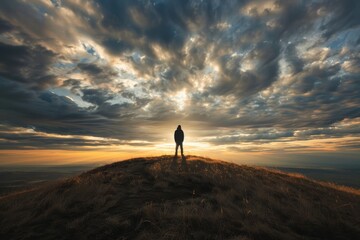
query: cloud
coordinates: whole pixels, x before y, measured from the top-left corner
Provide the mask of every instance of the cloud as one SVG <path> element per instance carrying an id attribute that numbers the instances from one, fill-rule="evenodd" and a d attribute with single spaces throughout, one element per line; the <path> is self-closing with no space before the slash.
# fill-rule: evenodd
<path id="1" fill-rule="evenodd" d="M 278 56 L 278 52 L 279 52 L 277 44 L 268 44 L 258 43 L 246 57 L 232 56 L 224 56 L 220 59 L 218 61 L 220 68 L 220 72 L 219 83 L 210 90 L 212 94 L 227 95 L 231 94 L 243 97 L 253 94 L 269 86 L 274 81 L 278 75 L 278 65 L 275 60 Z"/>
<path id="2" fill-rule="evenodd" d="M 12 25 L 8 22 L 0 18 L 0 34 L 7 32 L 8 32 L 14 29 Z"/>
<path id="3" fill-rule="evenodd" d="M 111 82 L 113 78 L 117 76 L 117 73 L 107 65 L 103 66 L 98 66 L 97 64 L 91 63 L 79 63 L 77 66 L 80 71 L 85 74 L 90 78 L 92 83 L 96 85 L 98 85 L 102 83 L 107 83 Z"/>
<path id="4" fill-rule="evenodd" d="M 59 135 L 83 136 L 117 139 L 118 143 L 137 140 L 160 141 L 163 134 L 152 129 L 181 122 L 195 128 L 200 140 L 217 146 L 225 145 L 234 150 L 236 144 L 281 142 L 358 136 L 357 121 L 360 116 L 358 109 L 360 102 L 359 38 L 360 28 L 360 4 L 357 0 L 283 1 L 260 0 L 256 1 L 173 1 L 161 0 L 117 1 L 113 0 L 97 1 L 0 1 L 0 113 L 0 123 L 7 127 L 26 128 L 33 127 L 39 132 L 58 135 L 52 137 L 61 139 Z M 25 137 L 11 140 L 11 134 L 6 134 L 7 146 L 33 145 Z M 46 135 L 36 135 L 37 147 L 46 142 Z M 93 146 L 91 142 L 80 140 L 73 145 Z M 350 126 L 340 125 L 348 120 Z"/>
<path id="5" fill-rule="evenodd" d="M 151 144 L 145 141 L 139 142 L 138 141 L 124 140 L 97 137 L 82 135 L 74 135 L 52 134 L 41 132 L 32 128 L 13 127 L 5 125 L 0 125 L 0 131 L 1 135 L 0 140 L 0 149 L 52 149 L 79 150 L 83 150 L 83 146 L 85 146 L 89 149 L 93 148 L 100 149 L 105 149 L 111 146 L 127 145 L 128 146 L 148 146 Z"/>
<path id="6" fill-rule="evenodd" d="M 56 54 L 49 50 L 39 45 L 33 46 L 14 46 L 8 44 L 0 43 L 0 49 L 1 53 L 0 60 L 0 73 L 2 76 L 15 81 L 21 82 L 26 84 L 30 87 L 42 89 L 48 86 L 56 84 L 56 76 L 50 73 L 49 70 L 50 65 L 53 63 Z"/>

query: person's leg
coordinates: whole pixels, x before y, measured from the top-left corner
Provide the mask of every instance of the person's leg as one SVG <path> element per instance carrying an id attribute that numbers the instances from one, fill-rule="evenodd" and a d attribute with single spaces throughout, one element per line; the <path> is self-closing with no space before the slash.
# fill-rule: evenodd
<path id="1" fill-rule="evenodd" d="M 181 142 L 180 146 L 181 150 L 181 155 L 184 156 L 183 151 L 183 144 Z"/>
<path id="2" fill-rule="evenodd" d="M 176 143 L 175 153 L 175 157 L 177 157 L 178 153 L 178 150 L 179 144 Z"/>

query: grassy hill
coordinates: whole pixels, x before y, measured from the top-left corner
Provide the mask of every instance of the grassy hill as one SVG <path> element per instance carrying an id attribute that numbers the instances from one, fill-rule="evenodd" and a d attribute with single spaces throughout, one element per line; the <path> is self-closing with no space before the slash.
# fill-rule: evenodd
<path id="1" fill-rule="evenodd" d="M 320 183 L 296 174 L 287 174 L 277 171 L 233 164 L 189 155 L 186 160 L 179 159 L 175 161 L 169 156 L 147 158 L 139 158 L 115 163 L 94 169 L 74 177 L 22 192 L 10 194 L 0 198 L 0 239 L 245 239 L 360 239 L 360 191 L 327 183 Z"/>

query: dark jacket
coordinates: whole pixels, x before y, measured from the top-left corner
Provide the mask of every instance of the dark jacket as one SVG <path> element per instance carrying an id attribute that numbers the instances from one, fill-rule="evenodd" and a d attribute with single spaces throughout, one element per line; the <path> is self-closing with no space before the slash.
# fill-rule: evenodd
<path id="1" fill-rule="evenodd" d="M 184 133 L 181 129 L 177 129 L 174 134 L 174 138 L 176 143 L 181 144 L 184 140 Z"/>

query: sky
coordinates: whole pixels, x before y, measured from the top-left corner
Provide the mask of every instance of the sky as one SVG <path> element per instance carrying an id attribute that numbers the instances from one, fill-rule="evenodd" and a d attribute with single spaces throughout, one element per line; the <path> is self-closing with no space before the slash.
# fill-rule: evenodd
<path id="1" fill-rule="evenodd" d="M 360 1 L 356 0 L 225 0 L 100 0 L 96 1 L 74 0 L 0 0 L 0 164 L 56 164 L 94 162 L 109 162 L 132 157 L 174 153 L 173 133 L 179 123 L 185 132 L 184 154 L 194 154 L 236 162 L 272 164 L 282 162 L 289 165 L 302 162 L 309 165 L 324 161 L 329 164 L 333 161 L 360 165 Z"/>

